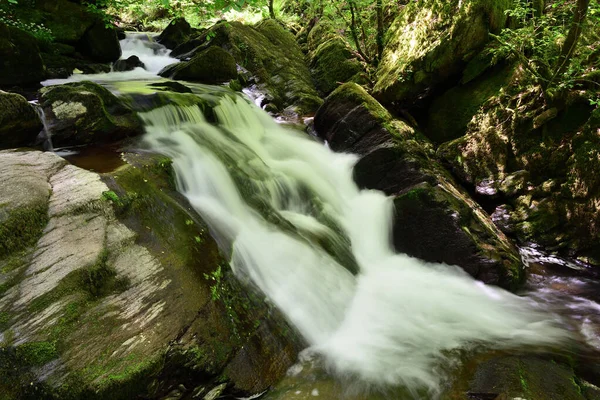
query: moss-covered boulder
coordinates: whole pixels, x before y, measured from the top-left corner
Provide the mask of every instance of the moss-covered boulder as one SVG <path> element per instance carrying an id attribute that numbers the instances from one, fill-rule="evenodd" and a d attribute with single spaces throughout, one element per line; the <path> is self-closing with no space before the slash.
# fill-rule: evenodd
<path id="1" fill-rule="evenodd" d="M 22 96 L 18 94 L 5 92 L 0 90 L 0 149 L 14 148 L 19 147 L 28 146 L 34 143 L 35 139 L 42 129 L 42 124 L 33 106 Z"/>
<path id="2" fill-rule="evenodd" d="M 77 49 L 84 55 L 95 62 L 106 63 L 112 62 L 118 60 L 121 55 L 121 50 L 116 30 L 111 27 L 107 27 L 103 21 L 98 20 L 86 31 L 77 44 Z"/>
<path id="3" fill-rule="evenodd" d="M 315 82 L 317 90 L 322 94 L 327 95 L 337 88 L 340 84 L 351 81 L 354 76 L 364 71 L 363 65 L 356 59 L 350 47 L 344 39 L 338 33 L 337 35 L 328 22 L 324 20 L 316 24 L 310 31 L 307 38 L 308 52 L 307 57 L 313 78 Z"/>
<path id="4" fill-rule="evenodd" d="M 0 258 L 0 394 L 3 399 L 44 398 L 92 399 L 173 398 L 214 398 L 215 394 L 245 396 L 264 391 L 280 379 L 295 359 L 301 343 L 279 314 L 234 279 L 227 262 L 220 254 L 203 221 L 174 189 L 171 161 L 164 157 L 129 153 L 121 155 L 127 164 L 106 175 L 99 175 L 70 165 L 53 153 L 11 151 L 0 153 L 0 219 L 2 228 L 11 221 L 38 221 L 27 229 L 0 231 Z M 19 243 L 19 247 L 8 246 L 4 243 Z"/>
<path id="5" fill-rule="evenodd" d="M 511 7 L 512 0 L 427 0 L 418 2 L 410 2 L 402 8 L 389 30 L 383 56 L 377 71 L 377 81 L 374 87 L 374 96 L 384 103 L 397 102 L 409 102 L 417 98 L 429 89 L 455 76 L 460 76 L 461 71 L 470 60 L 474 58 L 489 40 L 489 32 L 496 32 L 505 27 L 507 19 L 504 11 Z"/>
<path id="6" fill-rule="evenodd" d="M 23 85 L 36 85 L 45 78 L 46 73 L 45 66 L 41 57 L 37 41 L 33 36 L 26 32 L 0 22 L 0 87 L 4 86 Z"/>
<path id="7" fill-rule="evenodd" d="M 65 146 L 112 142 L 143 133 L 141 124 L 134 112 L 105 88 L 97 84 L 87 81 L 75 83 L 45 87 L 40 92 L 40 103 L 44 110 L 47 121 L 48 129 L 52 136 L 52 141 L 55 146 Z"/>
<path id="8" fill-rule="evenodd" d="M 339 37 L 334 37 L 319 45 L 313 52 L 309 53 L 311 72 L 316 84 L 317 89 L 325 95 L 329 94 L 341 84 L 352 80 L 354 76 L 364 71 L 362 64 L 354 57 L 349 47 L 343 39 Z"/>
<path id="9" fill-rule="evenodd" d="M 159 36 L 157 39 L 158 42 L 162 44 L 169 49 L 173 49 L 188 40 L 193 31 L 189 23 L 183 18 L 177 18 L 172 20 L 169 24 Z"/>
<path id="10" fill-rule="evenodd" d="M 175 49 L 171 54 L 182 59 L 190 59 L 196 54 L 212 46 L 219 46 L 233 56 L 237 64 L 252 75 L 251 79 L 241 78 L 242 85 L 254 85 L 257 89 L 266 93 L 262 106 L 268 106 L 274 110 L 282 110 L 290 106 L 295 106 L 297 111 L 301 113 L 314 112 L 322 102 L 316 91 L 309 71 L 304 59 L 304 55 L 298 46 L 293 35 L 285 30 L 276 20 L 264 20 L 255 26 L 251 26 L 236 22 L 219 22 L 205 32 L 193 37 L 187 42 Z"/>
<path id="11" fill-rule="evenodd" d="M 190 60 L 168 66 L 159 73 L 162 76 L 178 80 L 196 81 L 206 83 L 222 83 L 237 78 L 237 69 L 235 59 L 228 52 L 217 46 L 211 46 L 206 49 L 195 54 Z"/>
<path id="12" fill-rule="evenodd" d="M 512 87 L 487 102 L 469 124 L 467 135 L 439 146 L 438 153 L 462 182 L 476 188 L 481 196 L 499 197 L 499 206 L 493 216 L 503 229 L 525 243 L 533 242 L 567 256 L 573 256 L 594 264 L 600 264 L 600 253 L 597 244 L 600 239 L 600 227 L 597 223 L 600 212 L 598 205 L 600 183 L 595 172 L 600 166 L 598 152 L 599 147 L 600 112 L 596 110 L 589 116 L 592 108 L 584 97 L 574 96 L 561 108 L 545 106 L 538 89 L 522 90 L 518 87 Z"/>
<path id="13" fill-rule="evenodd" d="M 427 261 L 457 265 L 476 278 L 488 283 L 500 285 L 515 290 L 524 279 L 523 267 L 516 248 L 493 223 L 490 218 L 454 181 L 450 174 L 434 160 L 432 146 L 427 140 L 406 122 L 396 119 L 361 87 L 353 83 L 348 83 L 335 90 L 326 100 L 315 116 L 315 128 L 319 135 L 328 141 L 333 150 L 357 153 L 362 156 L 354 168 L 354 178 L 360 187 L 380 190 L 395 198 L 394 202 L 396 211 L 393 232 L 394 244 L 397 250 Z"/>

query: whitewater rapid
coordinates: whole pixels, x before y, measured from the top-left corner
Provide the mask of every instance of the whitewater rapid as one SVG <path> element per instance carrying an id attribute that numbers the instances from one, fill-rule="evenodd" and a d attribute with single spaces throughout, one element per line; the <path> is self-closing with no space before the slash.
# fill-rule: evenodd
<path id="1" fill-rule="evenodd" d="M 170 56 L 171 51 L 164 46 L 156 42 L 156 35 L 151 33 L 135 33 L 131 32 L 126 34 L 126 38 L 119 41 L 122 53 L 120 59 L 124 60 L 134 55 L 138 57 L 144 64 L 144 68 L 138 67 L 130 71 L 117 72 L 113 71 L 105 73 L 91 74 L 74 73 L 67 78 L 61 79 L 50 79 L 42 82 L 42 85 L 47 86 L 87 80 L 99 83 L 132 81 L 141 80 L 151 80 L 159 78 L 158 73 L 166 66 L 179 62 L 179 60 Z"/>
<path id="2" fill-rule="evenodd" d="M 568 339 L 569 334 L 549 315 L 538 309 L 534 301 L 475 281 L 455 266 L 429 264 L 394 252 L 391 242 L 393 201 L 380 192 L 358 189 L 352 178 L 352 169 L 357 159 L 354 155 L 335 153 L 305 135 L 277 124 L 266 113 L 240 96 L 224 96 L 215 110 L 218 125 L 208 123 L 198 107 L 165 106 L 142 115 L 147 131 L 144 141 L 152 150 L 172 157 L 179 189 L 208 223 L 223 252 L 230 256 L 231 266 L 238 277 L 249 280 L 263 291 L 299 330 L 314 351 L 322 356 L 330 369 L 337 373 L 375 386 L 402 385 L 414 393 L 426 391 L 431 398 L 438 395 L 444 378 L 443 367 L 450 362 L 452 351 L 483 346 L 495 349 L 508 349 L 522 346 L 556 344 Z M 358 266 L 358 274 L 351 273 L 353 262 Z"/>

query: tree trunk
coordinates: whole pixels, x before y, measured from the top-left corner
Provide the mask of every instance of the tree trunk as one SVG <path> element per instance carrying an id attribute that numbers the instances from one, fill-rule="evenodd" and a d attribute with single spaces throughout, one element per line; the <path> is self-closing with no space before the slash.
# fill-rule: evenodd
<path id="1" fill-rule="evenodd" d="M 358 36 L 356 24 L 355 9 L 355 5 L 353 1 L 350 1 L 349 3 L 351 14 L 351 22 L 350 27 L 351 33 L 355 43 L 357 50 L 357 51 L 360 55 L 366 62 L 370 62 L 369 58 L 366 55 L 363 51 L 361 47 L 360 41 Z"/>
<path id="2" fill-rule="evenodd" d="M 384 33 L 383 10 L 383 3 L 382 5 L 383 0 L 376 0 L 377 22 L 377 33 L 376 37 L 377 51 L 377 61 L 381 60 L 383 54 L 384 46 Z"/>
<path id="3" fill-rule="evenodd" d="M 268 7 L 270 18 L 275 19 L 276 19 L 275 13 L 274 10 L 273 1 L 275 0 L 269 0 L 268 3 Z"/>
<path id="4" fill-rule="evenodd" d="M 566 71 L 576 48 L 583 28 L 583 24 L 585 20 L 589 6 L 590 0 L 577 0 L 576 8 L 571 26 L 563 46 L 550 83 Z"/>

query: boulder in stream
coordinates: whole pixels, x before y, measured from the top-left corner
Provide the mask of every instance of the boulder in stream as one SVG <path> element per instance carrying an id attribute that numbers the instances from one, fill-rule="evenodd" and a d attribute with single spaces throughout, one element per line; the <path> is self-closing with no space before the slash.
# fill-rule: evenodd
<path id="1" fill-rule="evenodd" d="M 212 46 L 219 46 L 233 56 L 237 64 L 251 75 L 250 79 L 240 78 L 244 86 L 253 85 L 260 91 L 267 92 L 261 106 L 265 107 L 270 104 L 269 109 L 280 110 L 293 106 L 300 114 L 314 112 L 322 102 L 317 93 L 303 54 L 291 33 L 287 31 L 275 20 L 270 19 L 262 21 L 254 26 L 245 25 L 239 22 L 219 22 L 209 29 L 193 37 L 188 41 L 174 49 L 171 55 L 184 60 L 189 60 L 196 54 Z"/>
<path id="2" fill-rule="evenodd" d="M 263 302 L 263 297 L 245 289 L 232 276 L 227 262 L 221 255 L 204 222 L 175 190 L 169 159 L 159 156 L 126 153 L 122 155 L 125 165 L 103 176 L 78 168 L 52 153 L 32 151 L 2 151 L 0 158 L 0 392 L 5 399 L 42 398 L 92 398 L 97 399 L 166 398 L 174 393 L 189 398 L 215 393 L 255 394 L 263 391 L 279 380 L 294 361 L 301 342 L 278 314 Z"/>
<path id="3" fill-rule="evenodd" d="M 197 81 L 210 84 L 226 82 L 237 77 L 236 61 L 228 52 L 217 46 L 212 46 L 195 54 L 190 60 L 168 66 L 160 72 L 161 76 L 168 77 L 179 80 Z"/>
<path id="4" fill-rule="evenodd" d="M 91 60 L 102 63 L 108 63 L 119 59 L 121 55 L 121 50 L 116 30 L 112 27 L 107 27 L 104 22 L 105 21 L 98 20 L 86 31 L 77 44 L 77 49 L 84 55 L 90 58 Z"/>
<path id="5" fill-rule="evenodd" d="M 136 68 L 145 68 L 144 63 L 140 60 L 138 56 L 133 55 L 126 59 L 117 60 L 113 65 L 113 69 L 117 72 L 128 71 L 134 70 Z"/>
<path id="6" fill-rule="evenodd" d="M 21 95 L 14 93 L 8 93 L 0 90 L 0 149 L 14 148 L 32 145 L 43 127 L 39 117 L 33 106 Z"/>
<path id="7" fill-rule="evenodd" d="M 172 20 L 162 33 L 161 33 L 157 39 L 158 42 L 162 44 L 169 49 L 173 49 L 188 40 L 190 35 L 193 33 L 193 30 L 188 22 L 183 18 L 177 18 Z"/>
<path id="8" fill-rule="evenodd" d="M 523 266 L 516 248 L 493 223 L 487 213 L 458 186 L 450 175 L 434 158 L 433 148 L 426 138 L 404 121 L 393 118 L 388 111 L 357 84 L 347 83 L 334 91 L 326 100 L 315 116 L 315 128 L 319 136 L 327 140 L 333 150 L 357 153 L 362 157 L 355 166 L 354 177 L 360 187 L 380 190 L 394 197 L 395 217 L 393 232 L 393 240 L 396 250 L 427 261 L 457 265 L 479 280 L 515 290 L 524 279 Z"/>
<path id="9" fill-rule="evenodd" d="M 54 146 L 68 146 L 112 142 L 143 133 L 143 128 L 135 113 L 107 89 L 97 84 L 87 81 L 46 87 L 41 90 L 40 103 L 44 110 L 46 116 L 48 128 L 51 133 Z"/>

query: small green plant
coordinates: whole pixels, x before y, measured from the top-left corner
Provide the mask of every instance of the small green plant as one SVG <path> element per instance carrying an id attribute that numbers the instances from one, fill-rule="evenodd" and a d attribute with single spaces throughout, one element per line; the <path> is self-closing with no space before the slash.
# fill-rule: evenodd
<path id="1" fill-rule="evenodd" d="M 5 24 L 27 32 L 31 34 L 40 41 L 45 42 L 53 42 L 54 37 L 50 29 L 44 26 L 44 24 L 32 22 L 27 22 L 22 20 L 16 16 L 16 13 L 7 11 L 7 10 L 0 8 L 0 22 Z M 9 3 L 17 5 L 17 0 L 9 0 Z"/>
<path id="2" fill-rule="evenodd" d="M 118 204 L 122 201 L 121 200 L 117 194 L 113 191 L 106 191 L 102 193 L 103 198 L 108 201 L 112 201 L 113 203 Z"/>

